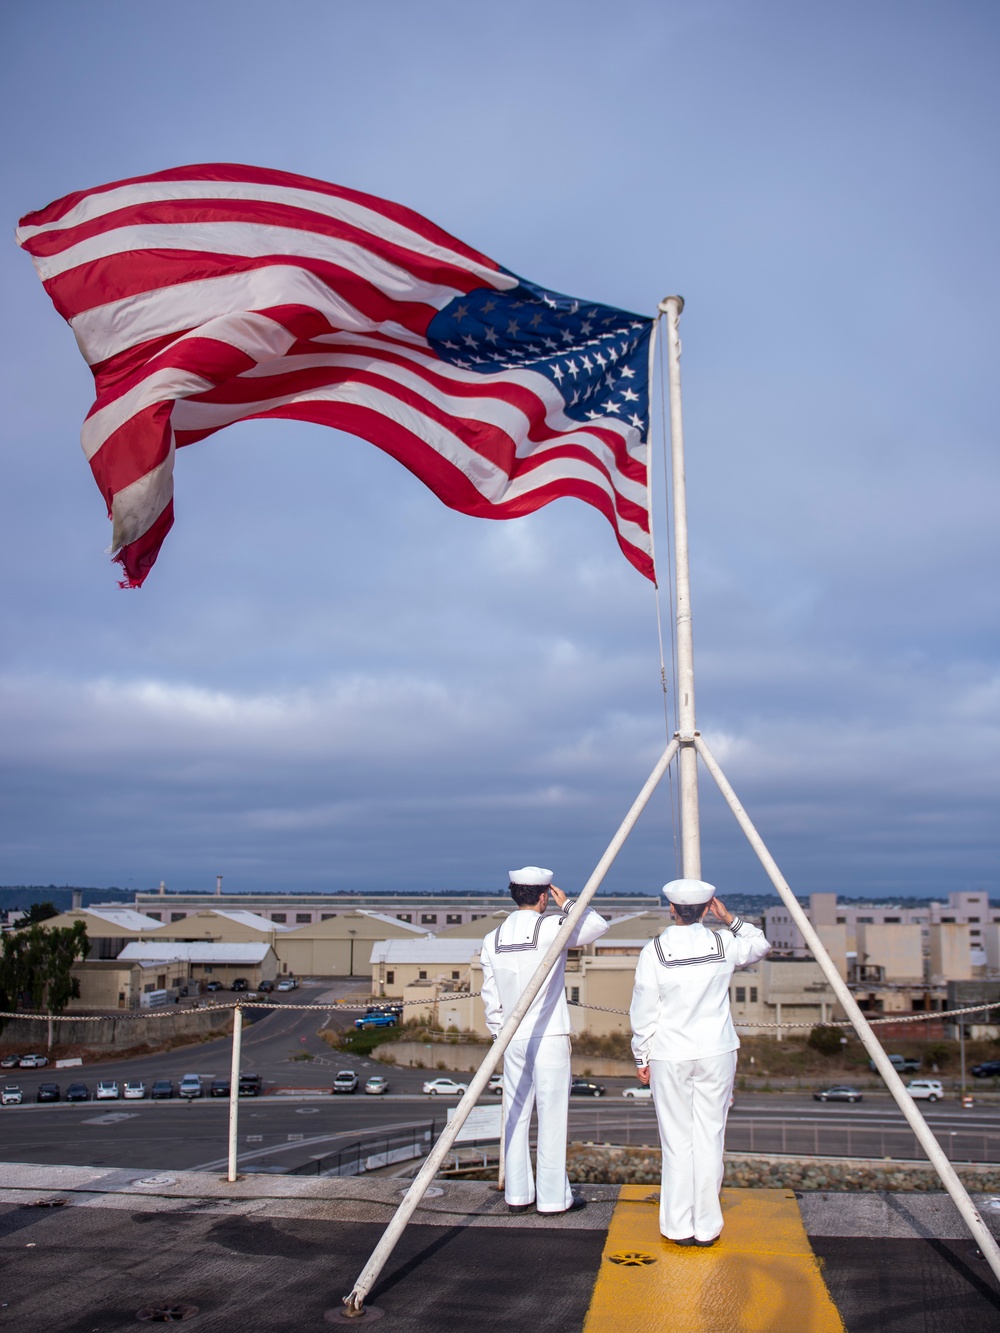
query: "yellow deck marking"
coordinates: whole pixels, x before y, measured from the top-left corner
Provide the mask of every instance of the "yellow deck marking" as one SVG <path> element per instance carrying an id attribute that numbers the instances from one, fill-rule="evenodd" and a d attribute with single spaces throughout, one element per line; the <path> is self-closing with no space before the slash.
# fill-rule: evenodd
<path id="1" fill-rule="evenodd" d="M 657 1192 L 652 1186 L 623 1186 L 610 1226 L 583 1333 L 844 1333 L 844 1325 L 829 1294 L 805 1232 L 794 1194 L 784 1190 L 723 1190 L 722 1205 L 725 1223 L 721 1239 L 710 1249 L 677 1247 L 659 1236 L 657 1203 L 648 1201 Z M 655 1263 L 624 1259 L 640 1255 L 654 1257 Z"/>

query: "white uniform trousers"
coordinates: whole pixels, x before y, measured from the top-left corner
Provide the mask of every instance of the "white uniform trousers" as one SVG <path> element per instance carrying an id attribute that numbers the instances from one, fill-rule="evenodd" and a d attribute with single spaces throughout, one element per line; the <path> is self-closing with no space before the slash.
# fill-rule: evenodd
<path id="1" fill-rule="evenodd" d="M 552 1035 L 511 1041 L 504 1055 L 505 1157 L 505 1201 L 513 1206 L 534 1203 L 539 1213 L 560 1213 L 572 1204 L 572 1194 L 566 1170 L 567 1119 L 571 1079 L 571 1049 L 569 1035 Z M 533 1178 L 529 1139 L 532 1106 L 537 1106 L 537 1181 Z"/>
<path id="2" fill-rule="evenodd" d="M 737 1051 L 696 1060 L 680 1061 L 650 1060 L 650 1078 L 662 1150 L 662 1178 L 659 1217 L 661 1234 L 673 1240 L 685 1239 L 712 1240 L 721 1233 L 723 1222 L 719 1198 L 724 1173 L 723 1156 L 726 1121 L 735 1078 Z"/>

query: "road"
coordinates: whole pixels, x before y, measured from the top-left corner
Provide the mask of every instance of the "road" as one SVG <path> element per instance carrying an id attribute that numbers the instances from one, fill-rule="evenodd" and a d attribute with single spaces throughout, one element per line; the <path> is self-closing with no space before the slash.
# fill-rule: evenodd
<path id="1" fill-rule="evenodd" d="M 441 1125 L 453 1100 L 423 1096 L 420 1086 L 438 1071 L 396 1068 L 338 1054 L 318 1035 L 322 1025 L 347 1026 L 352 1014 L 331 1016 L 279 1007 L 244 1028 L 242 1069 L 262 1075 L 268 1095 L 240 1102 L 240 1161 L 243 1169 L 288 1169 L 393 1127 Z M 142 1079 L 148 1088 L 156 1078 L 178 1079 L 192 1071 L 206 1080 L 230 1074 L 231 1041 L 228 1037 L 160 1054 L 99 1062 L 82 1069 L 1 1071 L 0 1084 L 16 1082 L 24 1091 L 25 1105 L 0 1109 L 0 1157 L 9 1161 L 135 1167 L 141 1169 L 214 1169 L 226 1158 L 228 1101 L 206 1097 L 190 1103 L 141 1101 L 35 1105 L 34 1098 L 41 1081 L 86 1081 L 92 1093 L 98 1079 Z M 912 1135 L 888 1094 L 866 1093 L 861 1104 L 821 1104 L 802 1094 L 741 1093 L 730 1115 L 726 1146 L 732 1151 L 871 1157 L 918 1157 Z M 599 1099 L 573 1098 L 570 1109 L 571 1140 L 658 1145 L 652 1103 L 620 1097 L 633 1080 L 602 1078 L 607 1095 Z M 1000 1161 L 1000 1107 L 960 1108 L 954 1101 L 923 1106 L 923 1111 L 950 1156 L 957 1161 Z M 336 1071 L 352 1067 L 362 1081 L 373 1071 L 389 1075 L 390 1091 L 386 1097 L 332 1096 L 329 1090 Z M 357 986 L 347 981 L 294 991 L 285 1003 L 329 1003 Z"/>

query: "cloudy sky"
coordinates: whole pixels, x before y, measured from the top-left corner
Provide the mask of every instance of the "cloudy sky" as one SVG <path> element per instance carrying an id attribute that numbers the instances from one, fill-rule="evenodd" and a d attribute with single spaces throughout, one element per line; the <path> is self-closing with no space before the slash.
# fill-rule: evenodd
<path id="1" fill-rule="evenodd" d="M 684 383 L 700 725 L 796 890 L 893 895 L 1000 886 L 997 450 L 997 67 L 1000 14 L 991 2 L 898 0 L 819 6 L 773 0 L 511 0 L 492 6 L 443 1 L 173 0 L 170 5 L 50 0 L 44 12 L 6 6 L 0 23 L 4 214 L 9 222 L 71 190 L 194 161 L 244 161 L 313 175 L 409 204 L 520 275 L 578 296 L 649 313 L 667 292 L 683 293 Z M 566 888 L 580 886 L 665 743 L 652 587 L 624 561 L 602 516 L 568 499 L 517 522 L 491 523 L 451 513 L 396 463 L 362 441 L 295 422 L 244 423 L 184 452 L 177 464 L 176 527 L 142 591 L 120 592 L 106 554 L 111 529 L 78 444 L 90 375 L 23 253 L 3 247 L 0 713 L 0 882 L 208 888 L 222 872 L 227 888 L 497 888 L 524 861 L 552 865 Z M 651 806 L 606 883 L 610 889 L 651 891 L 674 874 L 674 834 L 667 791 Z M 724 889 L 766 890 L 762 874 L 703 776 L 704 874 Z"/>

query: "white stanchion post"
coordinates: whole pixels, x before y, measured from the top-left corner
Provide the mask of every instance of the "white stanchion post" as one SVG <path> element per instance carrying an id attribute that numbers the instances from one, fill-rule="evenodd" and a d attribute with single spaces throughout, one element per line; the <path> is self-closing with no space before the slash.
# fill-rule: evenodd
<path id="1" fill-rule="evenodd" d="M 229 1121 L 228 1180 L 231 1184 L 237 1180 L 239 1082 L 241 1057 L 242 1006 L 238 1003 L 234 1010 L 234 1023 L 233 1027 Z"/>
<path id="2" fill-rule="evenodd" d="M 576 926 L 677 751 L 678 743 L 676 737 L 668 744 L 553 941 L 457 1106 L 454 1113 L 403 1199 L 350 1293 L 343 1301 L 347 1317 L 359 1317 L 364 1314 L 363 1303 L 458 1135 L 546 978 L 565 948 Z"/>
<path id="3" fill-rule="evenodd" d="M 501 1098 L 500 1137 L 499 1144 L 498 1169 L 498 1179 L 497 1190 L 502 1193 L 505 1187 L 505 1143 L 506 1105 L 506 1094 L 502 1091 Z"/>
<path id="4" fill-rule="evenodd" d="M 900 1109 L 995 1275 L 1000 1282 L 1000 1249 L 947 1156 L 905 1087 L 809 920 L 704 740 L 699 736 L 696 741 L 698 751 L 803 938 Z"/>

